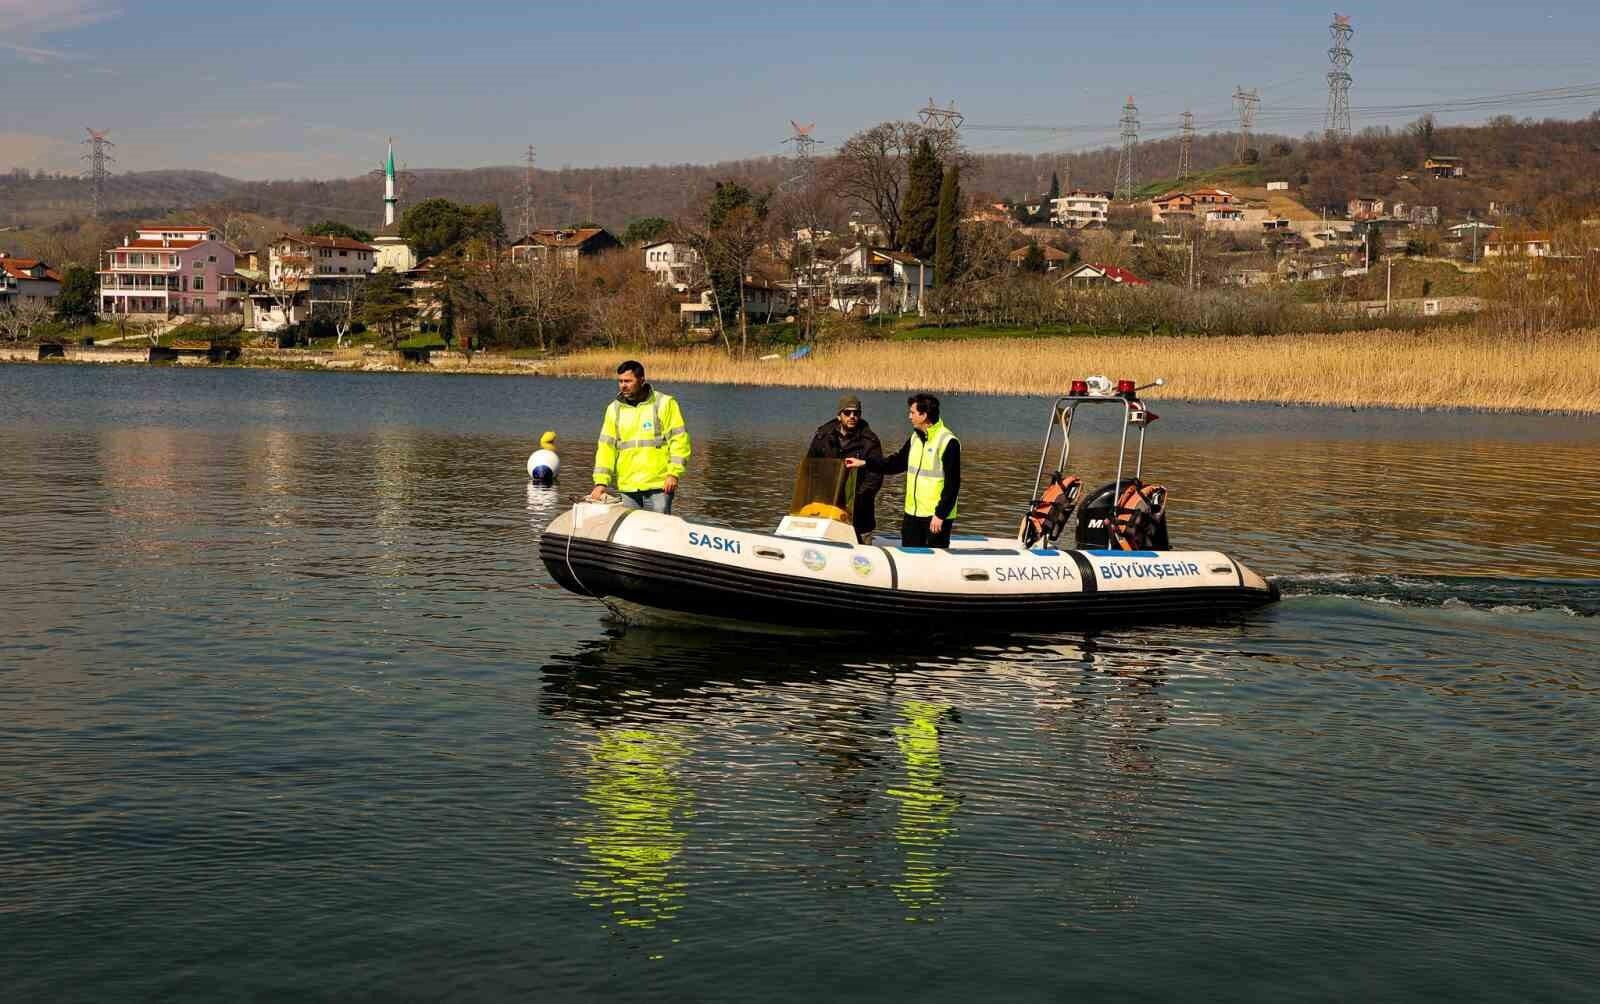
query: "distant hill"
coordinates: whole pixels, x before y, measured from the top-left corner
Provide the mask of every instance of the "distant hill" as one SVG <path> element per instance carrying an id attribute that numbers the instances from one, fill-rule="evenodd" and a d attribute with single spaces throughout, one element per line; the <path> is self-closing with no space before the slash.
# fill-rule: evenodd
<path id="1" fill-rule="evenodd" d="M 1272 179 L 1290 182 L 1295 198 L 1311 210 L 1342 211 L 1349 198 L 1362 194 L 1439 206 L 1448 218 L 1506 203 L 1532 214 L 1558 207 L 1600 206 L 1600 119 L 1578 121 L 1493 120 L 1483 126 L 1367 131 L 1344 146 L 1263 134 L 1252 138 L 1258 162 L 1234 166 L 1235 135 L 1209 134 L 1195 137 L 1191 156 L 1195 175 L 1255 188 Z M 327 180 L 240 181 L 209 172 L 169 170 L 113 175 L 106 190 L 106 220 L 113 223 L 191 210 L 246 212 L 296 225 L 331 218 L 369 229 L 381 222 L 381 180 L 374 176 Z M 593 220 L 617 231 L 640 216 L 675 216 L 689 208 L 716 179 L 735 178 L 759 188 L 778 186 L 795 172 L 792 161 L 776 156 L 701 165 L 684 164 L 535 171 L 535 222 L 543 227 Z M 962 187 L 975 199 L 1031 197 L 1046 192 L 1054 171 L 1064 188 L 1112 189 L 1120 152 L 1106 148 L 1070 154 L 979 153 Z M 511 231 L 519 229 L 523 168 L 499 166 L 470 169 L 415 169 L 402 179 L 402 206 L 434 195 L 464 202 L 497 202 Z M 78 178 L 42 177 L 16 172 L 0 176 L 0 225 L 38 226 L 85 216 L 90 204 L 88 183 Z M 1170 138 L 1142 144 L 1138 152 L 1138 182 L 1146 193 L 1174 188 L 1180 141 Z M 1424 153 L 1459 156 L 1466 159 L 1467 177 L 1440 181 L 1420 176 Z"/>

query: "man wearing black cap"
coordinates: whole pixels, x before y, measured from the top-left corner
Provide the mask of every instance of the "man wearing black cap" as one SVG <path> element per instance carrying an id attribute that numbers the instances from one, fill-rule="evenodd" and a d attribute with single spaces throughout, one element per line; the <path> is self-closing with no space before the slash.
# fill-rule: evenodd
<path id="1" fill-rule="evenodd" d="M 817 428 L 806 457 L 837 459 L 854 458 L 863 459 L 883 459 L 881 442 L 863 417 L 860 399 L 852 394 L 839 398 L 836 418 Z M 853 507 L 853 526 L 862 543 L 867 543 L 876 526 L 875 515 L 876 496 L 882 485 L 883 476 L 863 469 L 858 476 Z"/>

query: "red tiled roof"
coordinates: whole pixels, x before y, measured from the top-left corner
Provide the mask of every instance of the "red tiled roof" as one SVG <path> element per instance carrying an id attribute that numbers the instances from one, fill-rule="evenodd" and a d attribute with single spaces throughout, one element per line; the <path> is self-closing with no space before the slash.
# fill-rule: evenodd
<path id="1" fill-rule="evenodd" d="M 1108 277 L 1119 283 L 1130 285 L 1146 285 L 1145 281 L 1140 279 L 1128 270 L 1118 266 L 1096 264 L 1095 267 L 1101 271 Z"/>
<path id="2" fill-rule="evenodd" d="M 28 270 L 39 266 L 41 262 L 35 259 L 2 258 L 0 262 L 0 267 L 7 274 L 18 280 L 52 281 L 60 282 L 62 277 L 54 270 L 46 267 L 44 275 L 40 277 L 33 276 Z"/>

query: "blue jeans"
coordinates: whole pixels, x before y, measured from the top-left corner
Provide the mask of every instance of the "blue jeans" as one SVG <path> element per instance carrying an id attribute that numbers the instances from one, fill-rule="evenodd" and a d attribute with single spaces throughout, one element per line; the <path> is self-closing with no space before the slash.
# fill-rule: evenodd
<path id="1" fill-rule="evenodd" d="M 666 514 L 670 514 L 674 495 L 659 489 L 643 491 L 620 493 L 623 504 L 631 508 Z"/>

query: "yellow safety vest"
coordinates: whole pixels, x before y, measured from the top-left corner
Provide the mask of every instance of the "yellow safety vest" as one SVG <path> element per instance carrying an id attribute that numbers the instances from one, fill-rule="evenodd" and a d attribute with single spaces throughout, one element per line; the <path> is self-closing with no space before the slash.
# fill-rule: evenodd
<path id="1" fill-rule="evenodd" d="M 943 490 L 945 479 L 943 460 L 947 445 L 958 438 L 940 420 L 926 430 L 926 440 L 920 440 L 914 430 L 908 451 L 905 502 L 905 514 L 920 517 L 934 517 Z M 953 519 L 959 514 L 954 505 L 946 518 Z"/>
<path id="2" fill-rule="evenodd" d="M 635 405 L 614 399 L 607 408 L 597 446 L 592 483 L 605 486 L 614 485 L 621 493 L 663 489 L 666 476 L 683 477 L 691 452 L 691 444 L 680 409 L 671 396 L 653 390 L 645 400 Z"/>

